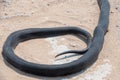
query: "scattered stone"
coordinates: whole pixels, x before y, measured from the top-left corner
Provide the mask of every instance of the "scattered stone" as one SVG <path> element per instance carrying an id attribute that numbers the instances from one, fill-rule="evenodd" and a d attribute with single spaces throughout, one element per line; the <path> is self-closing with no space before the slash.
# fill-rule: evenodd
<path id="1" fill-rule="evenodd" d="M 115 9 L 120 12 L 120 5 L 116 5 Z"/>
<path id="2" fill-rule="evenodd" d="M 9 14 L 5 13 L 6 16 Z"/>
<path id="3" fill-rule="evenodd" d="M 111 11 L 110 14 L 111 12 L 111 14 L 115 12 Z"/>
<path id="4" fill-rule="evenodd" d="M 119 25 L 116 25 L 116 27 L 120 27 Z"/>
<path id="5" fill-rule="evenodd" d="M 70 11 L 65 11 L 68 13 L 70 13 Z"/>
<path id="6" fill-rule="evenodd" d="M 50 6 L 50 4 L 47 4 L 47 6 Z"/>
<path id="7" fill-rule="evenodd" d="M 72 47 L 76 47 L 78 45 L 76 44 L 71 43 L 70 46 Z"/>
<path id="8" fill-rule="evenodd" d="M 11 0 L 2 0 L 2 2 L 8 5 L 13 1 Z"/>

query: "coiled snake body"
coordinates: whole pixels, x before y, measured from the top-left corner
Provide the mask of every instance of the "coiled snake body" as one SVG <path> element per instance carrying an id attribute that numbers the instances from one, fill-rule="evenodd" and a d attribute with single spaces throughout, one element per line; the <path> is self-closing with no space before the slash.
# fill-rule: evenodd
<path id="1" fill-rule="evenodd" d="M 76 27 L 67 27 L 49 28 L 34 28 L 17 31 L 11 34 L 7 39 L 3 47 L 3 53 L 2 53 L 5 60 L 15 67 L 22 71 L 33 74 L 41 76 L 47 76 L 52 77 L 63 76 L 71 74 L 78 72 L 79 72 L 84 69 L 90 66 L 97 60 L 99 53 L 101 50 L 103 45 L 104 39 L 104 35 L 106 34 L 109 22 L 109 12 L 110 8 L 108 0 L 97 0 L 100 10 L 100 15 L 98 24 L 94 31 L 93 38 L 91 38 L 91 35 L 86 31 Z M 72 34 L 78 37 L 80 37 L 82 34 L 87 41 L 87 48 L 81 51 L 77 51 L 73 50 L 62 53 L 60 55 L 68 53 L 75 53 L 82 54 L 84 55 L 80 58 L 72 62 L 64 64 L 58 65 L 47 65 L 39 64 L 28 62 L 20 58 L 16 55 L 15 55 L 13 50 L 17 45 L 19 43 L 30 39 L 41 38 L 51 37 L 54 36 L 65 35 L 67 34 Z M 57 56 L 59 56 L 58 54 Z"/>

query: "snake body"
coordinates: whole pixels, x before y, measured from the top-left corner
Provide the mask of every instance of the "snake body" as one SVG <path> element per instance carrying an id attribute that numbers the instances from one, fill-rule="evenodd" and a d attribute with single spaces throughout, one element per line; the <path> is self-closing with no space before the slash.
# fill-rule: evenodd
<path id="1" fill-rule="evenodd" d="M 32 74 L 42 76 L 46 76 L 53 77 L 69 75 L 75 73 L 79 72 L 86 68 L 90 66 L 96 61 L 101 50 L 103 46 L 104 40 L 104 35 L 106 34 L 109 22 L 109 14 L 110 6 L 108 0 L 97 0 L 100 10 L 100 15 L 97 27 L 95 29 L 93 35 L 93 39 L 91 36 L 88 32 L 82 29 L 75 27 L 69 27 L 71 26 L 66 27 L 50 28 L 33 28 L 22 30 L 17 31 L 11 34 L 7 39 L 3 47 L 3 51 L 2 54 L 5 60 L 12 65 L 22 71 Z M 83 36 L 87 41 L 87 45 L 89 46 L 85 49 L 81 51 L 74 51 L 76 50 L 68 51 L 61 54 L 71 53 L 70 52 L 74 53 L 83 54 L 83 56 L 76 60 L 69 63 L 57 65 L 51 65 L 39 64 L 26 61 L 20 58 L 16 55 L 14 53 L 13 49 L 15 49 L 18 44 L 19 43 L 30 39 L 41 38 L 51 37 L 54 36 L 65 35 L 68 34 L 72 34 L 78 37 Z"/>

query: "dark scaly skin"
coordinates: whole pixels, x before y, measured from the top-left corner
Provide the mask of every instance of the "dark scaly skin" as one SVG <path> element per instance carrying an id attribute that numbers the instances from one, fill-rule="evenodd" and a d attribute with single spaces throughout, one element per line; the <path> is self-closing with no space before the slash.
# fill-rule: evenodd
<path id="1" fill-rule="evenodd" d="M 109 12 L 110 8 L 108 0 L 97 0 L 100 8 L 100 15 L 98 24 L 94 31 L 92 41 L 91 43 L 91 37 L 89 33 L 88 32 L 76 27 L 71 27 L 53 28 L 37 28 L 22 30 L 12 33 L 7 39 L 3 47 L 3 53 L 2 53 L 5 60 L 9 62 L 12 65 L 20 70 L 28 73 L 37 75 L 42 76 L 46 76 L 53 77 L 69 75 L 75 73 L 79 72 L 84 69 L 90 66 L 96 61 L 101 50 L 103 46 L 104 40 L 104 35 L 106 34 L 109 22 Z M 22 59 L 15 55 L 13 50 L 17 45 L 19 43 L 30 39 L 41 38 L 51 37 L 54 36 L 65 35 L 67 34 L 73 34 L 79 37 L 80 37 L 80 35 L 84 36 L 87 40 L 88 47 L 84 50 L 82 51 L 84 52 L 78 51 L 74 51 L 73 49 L 73 52 L 84 53 L 82 57 L 72 62 L 64 64 L 58 65 L 49 65 L 37 64 L 29 62 L 26 61 Z M 66 53 L 70 52 L 68 51 L 69 52 L 64 52 Z"/>

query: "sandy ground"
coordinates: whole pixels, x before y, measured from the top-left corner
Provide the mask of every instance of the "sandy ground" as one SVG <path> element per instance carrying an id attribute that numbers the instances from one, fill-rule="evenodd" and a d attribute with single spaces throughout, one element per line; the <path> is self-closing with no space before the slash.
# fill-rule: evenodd
<path id="1" fill-rule="evenodd" d="M 0 52 L 2 52 L 2 47 L 8 35 L 13 32 L 17 30 L 19 30 L 27 28 L 33 28 L 52 27 L 73 26 L 77 26 L 84 29 L 88 31 L 92 34 L 94 29 L 97 24 L 98 19 L 99 15 L 99 9 L 96 0 L 0 0 Z M 40 77 L 27 74 L 20 71 L 9 65 L 10 64 L 6 65 L 3 59 L 2 55 L 0 55 L 0 80 L 119 80 L 120 78 L 120 53 L 120 4 L 120 0 L 109 0 L 111 5 L 109 30 L 105 37 L 105 41 L 104 46 L 102 50 L 96 63 L 86 70 L 85 72 L 65 77 L 53 78 Z M 69 59 L 57 60 L 54 56 L 59 53 L 65 51 L 72 49 L 82 49 L 86 46 L 83 42 L 76 38 L 70 35 L 66 36 L 64 36 L 51 38 L 41 39 L 30 40 L 22 43 L 18 45 L 19 46 L 15 49 L 16 55 L 17 55 L 26 60 L 29 61 L 36 63 L 51 64 L 61 64 L 69 62 L 72 60 L 76 59 L 81 56 L 79 56 L 70 58 Z M 62 57 L 66 57 L 67 55 L 66 56 L 62 56 Z"/>

